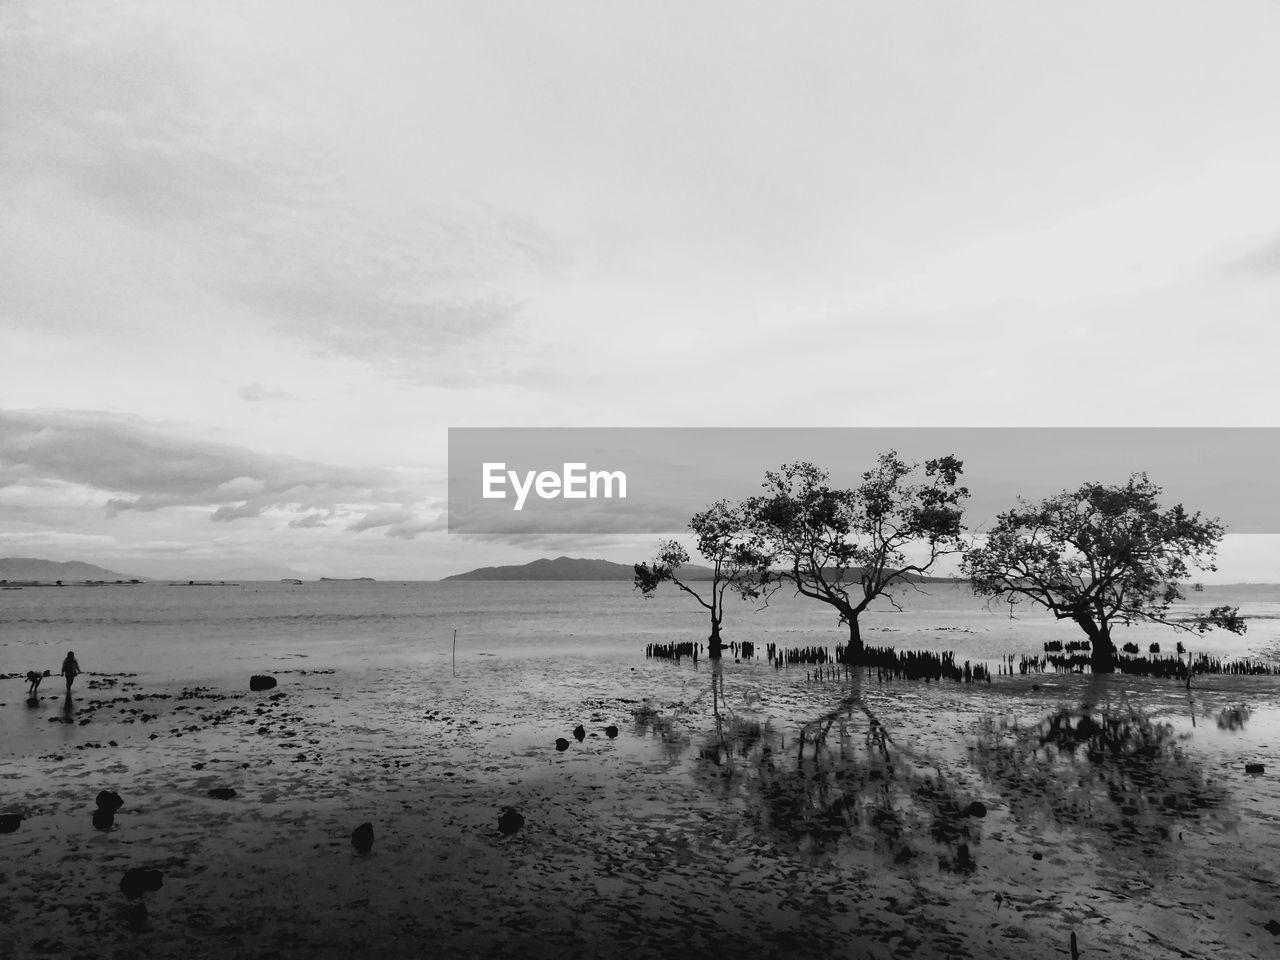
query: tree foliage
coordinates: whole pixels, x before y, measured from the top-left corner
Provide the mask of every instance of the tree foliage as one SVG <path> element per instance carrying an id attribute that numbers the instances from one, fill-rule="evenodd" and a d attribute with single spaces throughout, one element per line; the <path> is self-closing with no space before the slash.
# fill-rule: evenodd
<path id="1" fill-rule="evenodd" d="M 978 594 L 1003 598 L 1011 605 L 1028 601 L 1080 626 L 1091 639 L 1094 671 L 1114 670 L 1115 650 L 1110 631 L 1115 625 L 1143 621 L 1203 631 L 1213 624 L 1242 634 L 1245 625 L 1236 608 L 1220 607 L 1191 622 L 1170 620 L 1170 605 L 1184 597 L 1178 583 L 1187 579 L 1192 567 L 1210 571 L 1225 528 L 1216 520 L 1188 513 L 1181 504 L 1163 510 L 1159 503 L 1161 489 L 1140 472 L 1121 485 L 1086 483 L 1075 491 L 1064 491 L 1035 504 L 1020 499 L 1017 507 L 999 515 L 983 546 L 968 551 L 962 567 Z"/>
<path id="2" fill-rule="evenodd" d="M 653 561 L 634 565 L 634 587 L 650 598 L 662 583 L 669 582 L 696 600 L 711 616 L 711 632 L 708 639 L 712 658 L 719 657 L 725 593 L 751 598 L 759 596 L 759 572 L 768 567 L 768 560 L 760 553 L 747 528 L 742 506 L 720 499 L 691 518 L 689 525 L 696 539 L 696 550 L 711 568 L 710 579 L 702 589 L 695 588 L 689 578 L 681 575 L 681 568 L 691 560 L 687 549 L 676 540 L 661 540 Z"/>
<path id="3" fill-rule="evenodd" d="M 857 659 L 863 649 L 858 617 L 876 597 L 887 596 L 891 586 L 914 574 L 925 575 L 941 556 L 961 550 L 963 503 L 969 491 L 959 483 L 963 463 L 951 455 L 927 461 L 923 468 L 903 461 L 894 450 L 880 455 L 875 466 L 861 475 L 861 484 L 852 488 L 833 488 L 827 471 L 809 462 L 790 463 L 766 474 L 765 493 L 746 502 L 747 522 L 776 566 L 773 575 L 793 584 L 798 594 L 833 606 L 850 631 L 849 657 Z M 910 545 L 923 552 L 921 559 L 909 560 L 906 551 Z"/>

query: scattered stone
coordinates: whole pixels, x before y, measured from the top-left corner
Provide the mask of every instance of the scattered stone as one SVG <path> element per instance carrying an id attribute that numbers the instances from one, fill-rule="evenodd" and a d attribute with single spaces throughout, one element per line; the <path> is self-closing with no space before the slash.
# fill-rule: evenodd
<path id="1" fill-rule="evenodd" d="M 0 834 L 15 833 L 18 829 L 20 824 L 24 818 L 22 814 L 4 814 L 0 816 Z"/>
<path id="2" fill-rule="evenodd" d="M 101 807 L 94 811 L 92 817 L 93 826 L 98 829 L 106 831 L 111 829 L 114 824 L 115 810 Z"/>
<path id="3" fill-rule="evenodd" d="M 366 822 L 360 825 L 352 831 L 351 838 L 351 843 L 358 853 L 368 853 L 373 845 L 374 837 L 374 831 L 371 823 Z"/>
<path id="4" fill-rule="evenodd" d="M 567 750 L 570 744 L 568 740 L 562 737 L 556 739 L 555 744 L 557 751 L 563 752 L 563 751 Z"/>
<path id="5" fill-rule="evenodd" d="M 1043 854 L 1039 852 L 1034 852 L 1032 855 L 1033 860 L 1038 861 L 1043 860 Z"/>
<path id="6" fill-rule="evenodd" d="M 1264 765 L 1261 763 L 1247 763 L 1245 767 L 1245 772 L 1248 774 L 1260 774 L 1264 773 L 1265 769 Z"/>
<path id="7" fill-rule="evenodd" d="M 96 801 L 96 805 L 99 810 L 109 811 L 113 814 L 124 806 L 124 802 L 117 792 L 103 790 L 97 796 Z"/>
<path id="8" fill-rule="evenodd" d="M 967 812 L 970 817 L 979 818 L 985 817 L 987 813 L 987 809 L 984 803 L 975 800 L 968 807 Z"/>
<path id="9" fill-rule="evenodd" d="M 1265 926 L 1266 930 L 1276 936 L 1280 936 L 1280 922 L 1272 918 Z"/>
<path id="10" fill-rule="evenodd" d="M 586 735 L 584 725 L 579 724 L 572 730 L 573 735 L 580 743 L 584 741 Z"/>
<path id="11" fill-rule="evenodd" d="M 619 732 L 618 727 L 614 725 L 605 726 L 604 732 L 609 739 L 613 739 L 617 737 Z"/>
<path id="12" fill-rule="evenodd" d="M 275 677 L 267 675 L 252 675 L 250 681 L 250 687 L 251 691 L 259 691 L 272 689 L 277 686 L 277 681 Z"/>
<path id="13" fill-rule="evenodd" d="M 162 874 L 159 870 L 144 868 L 130 868 L 123 876 L 120 882 L 120 889 L 128 899 L 136 899 L 146 892 L 153 892 L 162 888 L 163 883 Z"/>
<path id="14" fill-rule="evenodd" d="M 147 926 L 147 907 L 145 901 L 137 901 L 126 906 L 122 913 L 123 918 L 129 929 L 138 932 L 143 932 Z"/>
<path id="15" fill-rule="evenodd" d="M 515 810 L 508 808 L 502 814 L 499 818 L 498 823 L 499 829 L 501 833 L 508 836 L 517 832 L 525 824 L 525 818 Z"/>
<path id="16" fill-rule="evenodd" d="M 209 796 L 216 799 L 227 800 L 234 798 L 237 794 L 235 789 L 227 787 L 218 787 L 209 790 L 208 793 Z"/>

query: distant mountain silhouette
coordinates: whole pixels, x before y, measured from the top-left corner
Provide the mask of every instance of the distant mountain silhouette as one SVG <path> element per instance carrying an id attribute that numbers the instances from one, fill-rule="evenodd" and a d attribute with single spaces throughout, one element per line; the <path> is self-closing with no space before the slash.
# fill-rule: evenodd
<path id="1" fill-rule="evenodd" d="M 634 566 L 600 559 L 573 558 L 562 556 L 554 559 L 543 558 L 521 565 L 511 565 L 482 568 L 444 578 L 448 580 L 479 581 L 631 581 L 634 576 Z M 707 568 L 691 564 L 681 568 L 682 578 L 697 579 L 710 576 L 711 571 Z"/>
<path id="2" fill-rule="evenodd" d="M 634 574 L 634 565 L 618 563 L 600 559 L 585 559 L 562 556 L 554 559 L 543 558 L 521 565 L 485 567 L 443 578 L 445 580 L 470 581 L 632 581 Z M 680 580 L 692 582 L 712 579 L 712 571 L 708 566 L 690 563 L 680 566 Z M 962 582 L 952 577 L 932 577 L 909 574 L 902 580 L 914 583 Z M 860 572 L 857 568 L 846 572 L 844 582 L 850 583 L 858 581 Z"/>
<path id="3" fill-rule="evenodd" d="M 76 583 L 88 581 L 110 581 L 139 579 L 88 563 L 77 561 L 60 562 L 33 558 L 10 557 L 0 559 L 0 580 L 53 583 L 60 580 L 66 583 Z"/>

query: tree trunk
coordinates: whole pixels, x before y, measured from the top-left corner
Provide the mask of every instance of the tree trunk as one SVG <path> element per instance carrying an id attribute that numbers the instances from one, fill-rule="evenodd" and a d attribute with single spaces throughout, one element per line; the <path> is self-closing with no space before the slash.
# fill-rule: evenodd
<path id="1" fill-rule="evenodd" d="M 845 663 L 852 665 L 858 664 L 862 661 L 864 653 L 864 644 L 860 633 L 859 618 L 855 615 L 845 616 L 849 627 L 850 637 L 849 642 L 846 648 L 844 659 Z"/>
<path id="2" fill-rule="evenodd" d="M 1076 616 L 1075 620 L 1082 628 L 1090 639 L 1091 645 L 1091 668 L 1094 673 L 1114 673 L 1116 668 L 1116 650 L 1109 634 L 1109 630 L 1096 624 L 1086 616 Z"/>
<path id="3" fill-rule="evenodd" d="M 713 615 L 711 621 L 711 632 L 708 638 L 708 654 L 710 659 L 718 661 L 721 657 L 721 653 L 723 646 L 721 641 L 720 626 L 720 619 Z"/>

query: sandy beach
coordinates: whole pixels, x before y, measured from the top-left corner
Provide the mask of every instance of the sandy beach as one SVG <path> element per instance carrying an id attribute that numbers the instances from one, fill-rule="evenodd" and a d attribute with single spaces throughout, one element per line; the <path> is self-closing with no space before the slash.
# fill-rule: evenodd
<path id="1" fill-rule="evenodd" d="M 975 686 L 831 678 L 727 660 L 718 682 L 708 664 L 599 660 L 570 671 L 555 657 L 475 657 L 458 671 L 311 667 L 277 672 L 274 690 L 144 685 L 129 675 L 86 674 L 77 683 L 69 712 L 55 676 L 32 707 L 17 676 L 4 680 L 2 711 L 28 720 L 5 744 L 3 812 L 24 815 L 17 831 L 3 836 L 3 957 L 379 957 L 1026 957 L 1067 956 L 1073 932 L 1083 957 L 1268 957 L 1279 943 L 1280 687 L 1273 678 L 1202 678 L 1190 693 L 1175 684 L 1128 677 L 1014 676 Z M 126 870 L 158 869 L 164 885 L 130 900 L 120 889 Z M 95 797 L 105 789 L 124 800 L 109 830 L 94 827 Z M 351 831 L 367 821 L 375 834 L 367 853 L 352 847 Z M 525 818 L 512 833 L 498 827 L 507 809 Z M 1085 713 L 1104 724 L 1091 741 Z"/>

